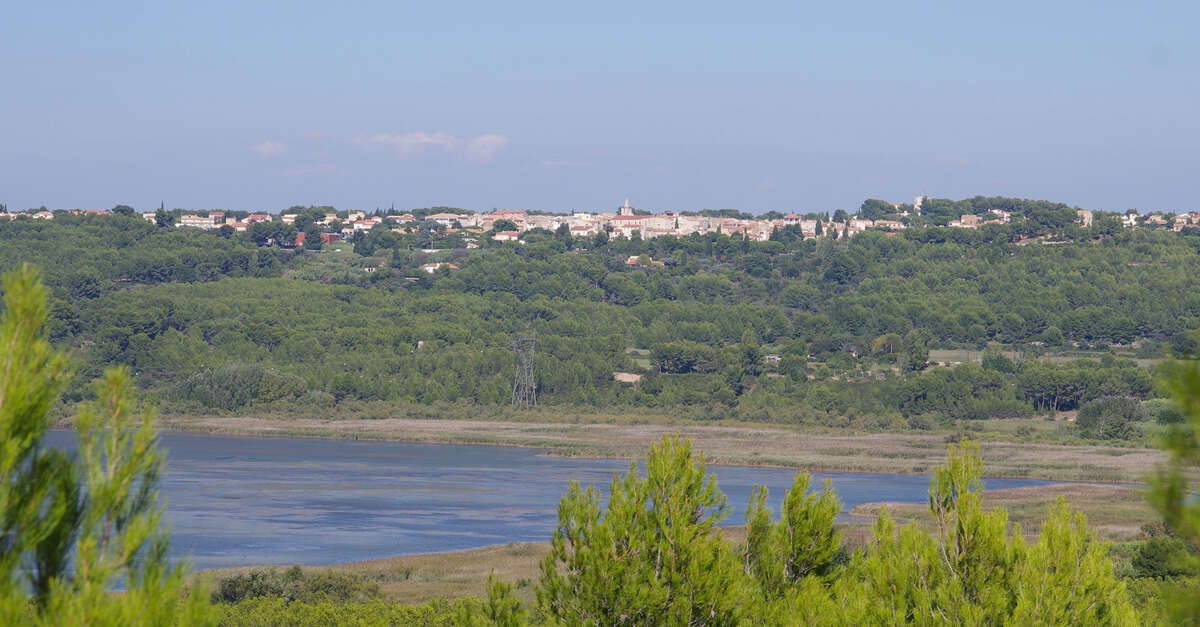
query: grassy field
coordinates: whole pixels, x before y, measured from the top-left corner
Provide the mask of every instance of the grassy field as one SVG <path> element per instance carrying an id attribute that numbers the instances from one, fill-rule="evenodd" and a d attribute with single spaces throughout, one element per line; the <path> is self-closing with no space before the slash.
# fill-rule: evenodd
<path id="1" fill-rule="evenodd" d="M 640 349 L 633 347 L 626 348 L 626 353 L 631 355 L 632 360 L 641 370 L 652 370 L 651 351 L 647 349 Z"/>
<path id="2" fill-rule="evenodd" d="M 977 421 L 969 431 L 949 429 L 884 433 L 822 427 L 798 427 L 756 424 L 698 424 L 660 415 L 574 415 L 570 421 L 539 422 L 536 412 L 519 421 L 512 414 L 476 419 L 353 417 L 333 419 L 284 415 L 229 416 L 163 416 L 163 428 L 228 434 L 363 439 L 439 443 L 506 445 L 542 448 L 552 455 L 638 459 L 664 434 L 679 433 L 691 438 L 713 463 L 838 471 L 925 474 L 944 461 L 947 443 L 965 436 L 981 441 L 987 475 L 1076 481 L 1139 482 L 1164 459 L 1161 451 L 1143 446 L 1089 443 L 1062 436 L 1066 423 L 1041 419 Z"/>
<path id="3" fill-rule="evenodd" d="M 422 603 L 438 597 L 454 598 L 470 595 L 484 596 L 487 579 L 492 572 L 515 585 L 517 594 L 527 601 L 533 599 L 533 585 L 540 576 L 540 563 L 549 550 L 549 542 L 503 544 L 465 551 L 394 557 L 322 567 L 306 567 L 310 571 L 327 569 L 358 573 L 378 583 L 384 598 L 405 603 Z M 1137 538 L 1141 525 L 1158 519 L 1134 488 L 1110 485 L 1062 485 L 1000 490 L 987 493 L 985 501 L 988 507 L 1004 506 L 1008 509 L 1011 521 L 1019 524 L 1027 536 L 1034 536 L 1046 514 L 1046 508 L 1061 495 L 1074 507 L 1083 511 L 1099 537 L 1107 540 L 1124 541 Z M 870 523 L 883 504 L 869 504 L 856 507 L 852 512 L 859 520 L 841 525 L 848 545 L 857 546 L 868 540 Z M 903 524 L 906 520 L 928 525 L 930 519 L 925 506 L 914 504 L 889 504 L 893 517 Z M 743 527 L 722 527 L 721 534 L 735 546 L 745 540 Z M 242 568 L 207 572 L 210 576 L 221 577 L 250 570 Z M 730 519 L 736 519 L 741 513 L 735 512 Z"/>
<path id="4" fill-rule="evenodd" d="M 1141 526 L 1161 519 L 1148 505 L 1138 489 L 1119 485 L 1087 484 L 1058 485 L 1025 487 L 987 492 L 985 499 L 985 510 L 1000 507 L 1008 509 L 1010 521 L 1020 524 L 1024 535 L 1032 539 L 1039 531 L 1048 508 L 1061 496 L 1073 507 L 1086 513 L 1090 527 L 1101 539 L 1123 542 L 1137 539 L 1141 533 Z M 925 504 L 901 504 L 888 504 L 892 516 L 899 522 L 916 522 L 927 526 L 933 521 Z M 883 504 L 865 504 L 856 507 L 850 512 L 855 515 L 872 518 L 878 514 Z"/>
<path id="5" fill-rule="evenodd" d="M 1106 351 L 1064 350 L 1049 351 L 1040 356 L 1024 355 L 1020 351 L 1006 350 L 1001 352 L 1011 360 L 1018 361 L 1026 357 L 1054 363 L 1064 363 L 1081 359 L 1087 359 L 1097 361 L 1110 352 Z M 976 349 L 930 349 L 929 354 L 930 363 L 938 364 L 981 363 L 984 351 Z M 1134 352 L 1126 351 L 1112 353 L 1115 357 L 1133 360 L 1143 367 L 1148 368 L 1162 362 L 1163 358 L 1150 358 L 1138 357 Z"/>

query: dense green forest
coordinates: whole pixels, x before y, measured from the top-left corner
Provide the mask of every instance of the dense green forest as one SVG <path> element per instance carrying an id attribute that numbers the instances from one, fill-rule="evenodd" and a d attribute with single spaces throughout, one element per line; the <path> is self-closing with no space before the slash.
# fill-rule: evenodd
<path id="1" fill-rule="evenodd" d="M 0 222 L 0 271 L 28 261 L 42 267 L 53 295 L 52 340 L 77 356 L 80 381 L 90 380 L 107 364 L 132 364 L 138 384 L 178 410 L 249 410 L 272 402 L 324 406 L 358 400 L 508 404 L 515 365 L 510 345 L 515 334 L 536 331 L 539 404 L 655 407 L 698 417 L 741 416 L 769 420 L 801 420 L 850 415 L 887 416 L 914 424 L 935 420 L 1016 416 L 1075 409 L 1108 397 L 1154 397 L 1148 362 L 1174 351 L 1191 349 L 1190 331 L 1200 326 L 1200 238 L 1191 233 L 1119 228 L 1103 216 L 1084 229 L 1062 205 L 1005 199 L 931 202 L 928 218 L 993 207 L 1024 212 L 1025 220 L 972 230 L 921 225 L 895 234 L 869 230 L 852 237 L 805 239 L 795 230 L 779 229 L 765 243 L 717 234 L 648 239 L 527 231 L 524 245 L 486 241 L 480 249 L 449 248 L 430 253 L 424 246 L 455 245 L 462 237 L 432 226 L 390 230 L 386 223 L 349 241 L 312 250 L 281 248 L 262 234 L 175 228 L 120 214 Z M 946 367 L 931 363 L 929 350 L 975 353 Z M 613 381 L 614 371 L 643 375 L 636 385 Z M 432 261 L 451 261 L 458 269 L 423 270 Z M 86 389 L 77 383 L 67 397 L 81 399 Z"/>

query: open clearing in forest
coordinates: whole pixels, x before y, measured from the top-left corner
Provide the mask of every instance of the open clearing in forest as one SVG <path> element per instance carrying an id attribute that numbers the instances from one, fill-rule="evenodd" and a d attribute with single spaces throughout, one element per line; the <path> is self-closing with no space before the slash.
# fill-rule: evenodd
<path id="1" fill-rule="evenodd" d="M 1108 353 L 1120 359 L 1132 359 L 1140 366 L 1149 368 L 1162 362 L 1163 358 L 1152 358 L 1138 357 L 1133 353 L 1129 352 L 1121 353 L 1109 353 L 1100 351 L 1068 350 L 1051 351 L 1041 355 L 1026 355 L 1019 351 L 1013 350 L 1003 350 L 1002 354 L 1015 362 L 1025 358 L 1054 363 L 1066 363 L 1078 360 L 1086 360 L 1099 361 Z M 929 349 L 929 361 L 935 364 L 981 363 L 984 351 L 977 349 Z"/>

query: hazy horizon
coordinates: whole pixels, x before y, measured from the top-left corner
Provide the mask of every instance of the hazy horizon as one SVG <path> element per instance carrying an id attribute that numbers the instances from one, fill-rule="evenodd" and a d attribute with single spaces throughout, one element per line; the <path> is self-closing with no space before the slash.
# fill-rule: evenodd
<path id="1" fill-rule="evenodd" d="M 0 26 L 0 82 L 8 95 L 0 103 L 0 199 L 13 211 L 44 205 L 53 208 L 169 207 L 277 211 L 292 205 L 327 204 L 346 209 L 452 206 L 481 211 L 506 208 L 563 212 L 612 210 L 628 195 L 634 206 L 655 211 L 732 208 L 753 213 L 854 211 L 866 197 L 907 202 L 918 194 L 957 199 L 978 195 L 1044 199 L 1100 211 L 1197 209 L 1194 147 L 1200 139 L 1199 45 L 1189 31 L 1200 11 L 1193 3 L 1095 7 L 1082 3 L 1010 3 L 997 7 L 888 4 L 800 7 L 787 3 L 570 6 L 554 3 L 399 6 L 377 1 L 346 7 L 313 3 L 162 5 L 120 1 L 102 5 L 14 5 Z"/>

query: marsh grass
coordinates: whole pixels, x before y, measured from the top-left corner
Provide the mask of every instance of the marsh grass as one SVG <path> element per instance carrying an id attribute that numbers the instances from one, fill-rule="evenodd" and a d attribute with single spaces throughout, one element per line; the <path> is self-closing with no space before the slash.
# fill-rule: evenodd
<path id="1" fill-rule="evenodd" d="M 985 509 L 989 510 L 1002 507 L 1008 510 L 1010 521 L 1020 524 L 1024 535 L 1032 539 L 1039 531 L 1049 506 L 1061 495 L 1070 506 L 1083 512 L 1087 517 L 1089 527 L 1102 539 L 1117 542 L 1126 542 L 1139 539 L 1143 525 L 1157 521 L 1159 517 L 1148 505 L 1138 488 L 1122 485 L 1086 484 L 1060 484 L 989 491 L 984 496 Z M 924 525 L 932 525 L 933 521 L 925 504 L 887 504 L 896 521 L 915 522 Z M 851 510 L 851 515 L 874 518 L 884 504 L 872 503 L 857 506 Z"/>
<path id="2" fill-rule="evenodd" d="M 980 440 L 989 476 L 1079 481 L 1141 482 L 1164 458 L 1159 450 L 1145 446 L 1064 439 L 1050 442 L 1055 424 L 1039 420 L 979 421 L 970 432 L 950 429 L 928 432 L 866 432 L 858 429 L 733 423 L 678 423 L 644 414 L 614 415 L 604 422 L 588 419 L 575 422 L 544 422 L 483 417 L 478 419 L 400 418 L 368 419 L 265 415 L 165 415 L 163 427 L 221 434 L 516 446 L 541 449 L 555 456 L 632 459 L 642 457 L 649 444 L 670 433 L 686 435 L 708 454 L 711 463 L 849 472 L 923 474 L 943 461 L 947 444 L 966 434 Z M 1032 438 L 1013 435 L 1023 425 L 1037 432 Z"/>

